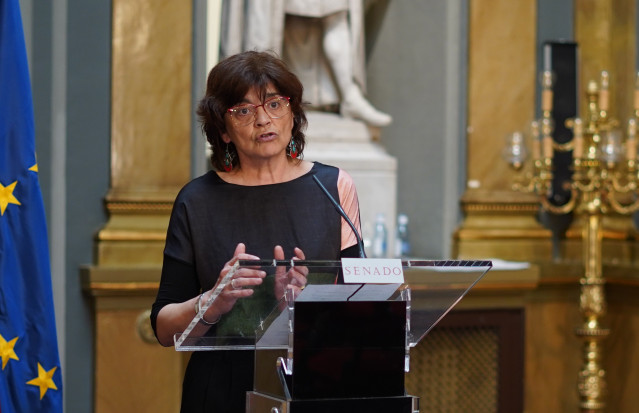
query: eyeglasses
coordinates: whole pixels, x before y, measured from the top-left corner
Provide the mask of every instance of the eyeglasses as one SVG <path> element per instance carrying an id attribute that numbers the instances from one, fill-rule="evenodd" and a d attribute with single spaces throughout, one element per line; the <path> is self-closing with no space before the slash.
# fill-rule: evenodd
<path id="1" fill-rule="evenodd" d="M 283 96 L 277 96 L 267 100 L 262 105 L 244 104 L 237 105 L 227 110 L 235 121 L 237 125 L 244 126 L 249 124 L 254 121 L 259 107 L 263 108 L 268 116 L 272 119 L 280 118 L 290 113 L 290 98 Z"/>

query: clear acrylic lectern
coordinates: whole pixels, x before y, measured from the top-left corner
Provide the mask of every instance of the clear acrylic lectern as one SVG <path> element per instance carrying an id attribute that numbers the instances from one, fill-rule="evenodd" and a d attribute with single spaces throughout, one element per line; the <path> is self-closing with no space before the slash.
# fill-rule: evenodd
<path id="1" fill-rule="evenodd" d="M 247 261 L 239 261 L 220 283 L 184 332 L 175 336 L 176 351 L 255 350 L 254 390 L 247 394 L 247 413 L 309 413 L 330 411 L 334 413 L 359 411 L 374 412 L 412 413 L 419 412 L 419 398 L 405 394 L 404 376 L 410 367 L 410 349 L 418 344 L 438 322 L 452 309 L 492 266 L 491 261 L 401 261 L 404 282 L 388 284 L 342 284 L 342 263 L 338 261 Z M 267 272 L 267 276 L 251 297 L 238 300 L 234 308 L 203 335 L 201 317 L 233 276 L 243 267 L 260 268 Z M 287 270 L 292 266 L 305 267 L 308 271 L 307 286 L 295 298 L 290 290 L 279 301 L 274 294 L 274 273 Z M 414 289 L 419 298 L 419 314 L 411 314 Z"/>

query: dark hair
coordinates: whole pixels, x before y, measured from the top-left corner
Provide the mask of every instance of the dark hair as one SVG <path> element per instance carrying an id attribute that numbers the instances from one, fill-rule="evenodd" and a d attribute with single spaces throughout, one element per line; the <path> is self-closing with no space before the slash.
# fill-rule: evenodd
<path id="1" fill-rule="evenodd" d="M 246 51 L 224 59 L 211 69 L 208 76 L 205 96 L 199 102 L 196 113 L 199 117 L 203 131 L 212 149 L 211 162 L 214 168 L 218 170 L 223 170 L 226 145 L 222 139 L 222 134 L 226 132 L 225 115 L 228 109 L 241 102 L 250 89 L 255 88 L 263 101 L 266 94 L 268 85 L 272 84 L 281 95 L 289 97 L 294 121 L 292 132 L 292 138 L 298 151 L 300 160 L 305 146 L 305 135 L 302 131 L 306 128 L 307 122 L 302 100 L 303 87 L 296 75 L 291 72 L 283 61 L 270 52 Z M 234 145 L 230 142 L 228 149 L 233 158 L 233 167 L 239 166 L 239 159 Z"/>

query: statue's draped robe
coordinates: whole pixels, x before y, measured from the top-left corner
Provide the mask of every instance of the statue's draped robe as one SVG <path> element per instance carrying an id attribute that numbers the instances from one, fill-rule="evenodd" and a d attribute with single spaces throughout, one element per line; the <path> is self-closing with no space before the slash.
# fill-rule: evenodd
<path id="1" fill-rule="evenodd" d="M 344 10 L 348 12 L 351 48 L 353 54 L 352 77 L 362 91 L 365 91 L 365 61 L 364 54 L 363 7 L 362 0 L 225 0 L 223 4 L 223 18 L 221 55 L 224 57 L 247 50 L 272 50 L 284 59 L 301 80 L 305 89 L 304 99 L 316 107 L 338 104 L 340 100 L 340 95 L 335 85 L 331 69 L 322 51 L 323 28 L 321 22 L 322 17 Z"/>

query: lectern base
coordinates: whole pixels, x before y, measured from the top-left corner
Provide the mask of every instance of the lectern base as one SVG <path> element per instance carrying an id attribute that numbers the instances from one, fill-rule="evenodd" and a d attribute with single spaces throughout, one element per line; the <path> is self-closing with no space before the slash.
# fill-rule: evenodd
<path id="1" fill-rule="evenodd" d="M 256 392 L 247 392 L 247 413 L 323 413 L 327 412 L 336 413 L 351 413 L 356 412 L 379 413 L 419 413 L 419 398 L 414 396 L 344 399 L 321 399 L 293 400 L 289 401 Z"/>

